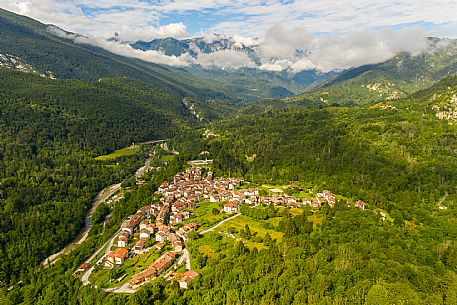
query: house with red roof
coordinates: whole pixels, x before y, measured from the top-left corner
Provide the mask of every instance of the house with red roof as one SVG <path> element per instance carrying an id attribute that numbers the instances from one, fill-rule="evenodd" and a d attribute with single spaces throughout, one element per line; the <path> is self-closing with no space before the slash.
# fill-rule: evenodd
<path id="1" fill-rule="evenodd" d="M 197 272 L 191 270 L 184 273 L 182 278 L 179 282 L 180 288 L 187 289 L 189 284 L 199 275 Z"/>

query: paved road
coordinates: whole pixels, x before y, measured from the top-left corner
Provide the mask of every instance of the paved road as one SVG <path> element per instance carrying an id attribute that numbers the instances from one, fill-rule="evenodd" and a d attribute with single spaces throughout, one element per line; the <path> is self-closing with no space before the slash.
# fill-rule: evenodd
<path id="1" fill-rule="evenodd" d="M 94 213 L 99 204 L 105 201 L 116 192 L 120 189 L 121 185 L 120 183 L 118 184 L 111 185 L 105 188 L 100 192 L 99 192 L 94 201 L 91 208 L 86 215 L 85 222 L 85 226 L 81 230 L 77 237 L 63 249 L 59 252 L 52 255 L 45 259 L 42 263 L 43 266 L 47 266 L 49 260 L 52 265 L 59 259 L 61 255 L 66 254 L 70 252 L 78 245 L 82 244 L 87 238 L 90 231 L 91 225 L 92 225 L 91 220 Z"/>
<path id="2" fill-rule="evenodd" d="M 135 173 L 135 178 L 137 183 L 139 183 L 140 182 L 142 177 L 149 171 L 149 167 L 150 163 L 153 158 L 153 156 L 152 156 L 147 159 L 146 160 L 143 166 L 138 169 Z"/>
<path id="3" fill-rule="evenodd" d="M 90 257 L 84 262 L 89 263 L 97 256 L 98 256 L 101 251 L 106 247 L 105 254 L 98 260 L 97 260 L 96 264 L 100 264 L 103 260 L 105 255 L 107 255 L 110 251 L 110 250 L 113 245 L 114 241 L 118 235 L 120 231 L 121 230 L 118 230 L 111 239 L 106 242 Z M 94 266 L 93 266 L 85 272 L 81 278 L 83 285 L 88 285 L 90 284 L 89 280 L 89 276 L 91 275 L 94 270 Z"/>
<path id="4" fill-rule="evenodd" d="M 101 289 L 106 292 L 117 293 L 128 293 L 132 294 L 136 292 L 136 290 L 132 289 L 128 283 L 127 281 L 126 283 L 121 286 L 116 288 L 113 288 Z"/>
<path id="5" fill-rule="evenodd" d="M 165 139 L 161 140 L 154 140 L 138 143 L 138 145 L 156 144 L 163 143 L 163 142 L 167 142 L 168 140 L 169 139 Z"/>
<path id="6" fill-rule="evenodd" d="M 214 226 L 206 230 L 200 232 L 201 236 L 202 235 L 211 231 L 215 231 L 213 230 L 215 229 L 224 223 L 237 217 L 241 215 L 242 214 L 236 214 L 220 222 Z"/>

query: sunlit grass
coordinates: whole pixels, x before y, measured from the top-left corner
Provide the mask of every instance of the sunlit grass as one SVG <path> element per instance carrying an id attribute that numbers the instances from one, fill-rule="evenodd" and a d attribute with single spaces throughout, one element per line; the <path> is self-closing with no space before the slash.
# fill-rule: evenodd
<path id="1" fill-rule="evenodd" d="M 110 160 L 112 160 L 122 156 L 129 156 L 134 155 L 140 151 L 140 146 L 131 146 L 129 147 L 117 150 L 110 154 L 106 155 L 99 156 L 94 159 L 101 161 Z"/>

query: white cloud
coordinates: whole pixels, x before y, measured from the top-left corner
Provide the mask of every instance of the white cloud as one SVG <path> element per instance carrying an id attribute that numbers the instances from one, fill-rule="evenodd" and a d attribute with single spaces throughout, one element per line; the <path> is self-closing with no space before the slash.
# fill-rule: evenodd
<path id="1" fill-rule="evenodd" d="M 266 31 L 264 39 L 259 48 L 260 55 L 263 57 L 272 58 L 285 58 L 293 56 L 296 49 L 307 49 L 312 38 L 312 37 L 308 32 L 305 27 L 295 27 L 287 29 L 281 25 L 278 24 L 273 26 Z"/>
<path id="2" fill-rule="evenodd" d="M 261 65 L 260 64 L 259 69 L 265 71 L 280 72 L 284 70 L 284 67 L 282 65 L 275 63 L 265 63 Z"/>
<path id="3" fill-rule="evenodd" d="M 180 38 L 186 37 L 189 35 L 187 31 L 187 27 L 181 22 L 177 23 L 172 23 L 162 26 L 157 27 L 153 27 L 146 29 L 131 29 L 123 27 L 119 30 L 121 40 L 129 41 L 133 41 L 144 40 L 148 41 L 154 38 L 165 38 L 169 37 Z"/>
<path id="4" fill-rule="evenodd" d="M 180 56 L 168 56 L 158 51 L 153 50 L 143 51 L 132 48 L 129 44 L 112 41 L 108 41 L 104 39 L 95 39 L 67 33 L 56 27 L 48 27 L 48 30 L 55 35 L 60 37 L 73 40 L 76 44 L 86 44 L 96 46 L 107 50 L 115 54 L 128 57 L 135 58 L 154 63 L 177 67 L 188 67 L 193 60 L 189 55 L 184 54 Z"/>
<path id="5" fill-rule="evenodd" d="M 390 29 L 374 30 L 366 28 L 350 34 L 343 33 L 321 36 L 312 35 L 303 27 L 295 27 L 288 29 L 281 26 L 275 26 L 266 31 L 264 40 L 259 47 L 259 53 L 264 63 L 260 68 L 267 70 L 278 71 L 280 66 L 284 69 L 288 68 L 295 72 L 299 72 L 304 70 L 317 69 L 325 72 L 335 69 L 345 69 L 362 65 L 386 61 L 398 53 L 405 51 L 417 54 L 427 49 L 426 37 L 429 33 L 422 28 L 409 28 L 395 31 Z"/>
<path id="6" fill-rule="evenodd" d="M 309 34 L 304 27 L 300 28 L 296 27 L 288 29 L 281 26 L 275 26 L 265 32 L 263 40 L 255 40 L 256 44 L 252 43 L 262 62 L 258 67 L 247 54 L 233 50 L 222 50 L 210 53 L 203 53 L 195 46 L 191 46 L 198 54 L 196 59 L 187 54 L 179 56 L 168 56 L 159 51 L 143 51 L 134 49 L 128 44 L 108 41 L 104 39 L 83 37 L 67 33 L 58 28 L 50 27 L 50 31 L 55 35 L 73 40 L 77 43 L 91 44 L 108 50 L 116 54 L 136 58 L 155 63 L 181 67 L 195 64 L 207 67 L 231 68 L 235 69 L 245 67 L 257 67 L 261 70 L 276 71 L 290 70 L 296 73 L 301 71 L 315 69 L 326 72 L 335 69 L 345 69 L 366 64 L 378 63 L 389 59 L 399 52 L 407 51 L 416 54 L 426 50 L 428 46 L 425 39 L 428 33 L 422 28 L 403 29 L 395 31 L 388 29 L 375 31 L 370 29 L 363 29 L 351 34 L 337 34 L 325 36 L 317 36 Z M 209 43 L 225 37 L 221 35 L 208 35 L 204 40 Z M 240 37 L 233 41 L 243 41 Z"/>
<path id="7" fill-rule="evenodd" d="M 301 59 L 291 65 L 290 68 L 292 71 L 297 73 L 303 71 L 315 69 L 317 68 L 316 64 L 307 58 L 302 58 L 304 59 Z"/>
<path id="8" fill-rule="evenodd" d="M 209 67 L 230 68 L 235 69 L 245 67 L 254 67 L 256 66 L 248 56 L 244 53 L 239 52 L 232 50 L 223 50 L 210 53 L 199 53 L 196 60 L 193 63 L 198 64 L 204 67 Z"/>
<path id="9" fill-rule="evenodd" d="M 234 40 L 238 47 L 244 46 L 249 47 L 250 47 L 254 46 L 258 44 L 258 39 L 254 38 L 244 37 L 237 35 L 235 35 L 231 38 Z"/>
<path id="10" fill-rule="evenodd" d="M 69 1 L 51 0 L 0 0 L 0 7 L 30 16 L 46 23 L 53 23 L 66 29 L 86 35 L 106 38 L 118 31 L 127 38 L 131 31 L 137 36 L 141 33 L 147 34 L 162 25 L 161 20 L 165 14 L 175 16 L 199 12 L 203 14 L 198 18 L 214 17 L 212 23 L 202 30 L 207 33 L 215 32 L 248 37 L 258 36 L 271 26 L 279 23 L 288 28 L 306 25 L 310 32 L 349 32 L 362 27 L 372 28 L 419 22 L 445 26 L 453 29 L 452 35 L 456 35 L 456 20 L 457 2 L 453 0 L 432 0 L 428 1 L 406 0 L 400 1 L 388 0 L 384 1 L 366 0 L 353 1 L 353 0 L 330 1 L 324 0 L 295 0 L 285 4 L 280 0 L 197 0 L 165 0 L 149 3 L 143 0 L 73 0 Z M 85 15 L 82 8 L 93 8 L 97 10 L 95 14 Z M 197 19 L 189 17 L 189 21 Z"/>
<path id="11" fill-rule="evenodd" d="M 334 69 L 345 69 L 358 66 L 383 62 L 391 58 L 400 52 L 409 52 L 415 55 L 428 49 L 426 39 L 427 31 L 419 28 L 394 31 L 390 30 L 373 31 L 369 29 L 365 29 L 351 34 L 333 35 L 323 38 L 318 38 L 312 43 L 310 58 L 317 66 L 319 70 L 326 71 Z"/>

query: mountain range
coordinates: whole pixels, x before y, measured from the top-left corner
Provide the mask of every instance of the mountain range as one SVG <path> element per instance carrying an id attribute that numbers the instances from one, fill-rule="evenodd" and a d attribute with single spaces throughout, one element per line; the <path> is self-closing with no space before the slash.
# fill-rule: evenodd
<path id="1" fill-rule="evenodd" d="M 363 105 L 403 98 L 417 91 L 428 87 L 445 77 L 457 73 L 457 40 L 429 38 L 430 47 L 427 51 L 414 55 L 407 53 L 400 53 L 386 62 L 353 68 L 342 72 L 332 79 L 301 95 L 295 96 L 289 100 L 293 101 L 300 101 L 309 100 L 318 101 L 328 104 L 351 105 Z"/>
<path id="2" fill-rule="evenodd" d="M 263 62 L 259 50 L 258 40 L 246 42 L 241 39 L 218 34 L 214 34 L 208 37 L 200 37 L 185 39 L 178 39 L 170 37 L 161 39 L 154 39 L 150 41 L 138 41 L 131 44 L 133 48 L 144 51 L 153 50 L 161 52 L 168 56 L 187 56 L 195 60 L 191 67 L 185 69 L 192 73 L 208 79 L 215 78 L 224 82 L 232 83 L 238 78 L 247 87 L 251 87 L 251 94 L 256 95 L 256 91 L 261 90 L 265 90 L 267 88 L 260 88 L 252 79 L 259 80 L 277 85 L 271 89 L 271 98 L 278 98 L 290 96 L 312 88 L 324 82 L 337 74 L 337 71 L 321 72 L 315 69 L 299 71 L 295 71 L 289 68 L 273 71 L 262 68 Z M 223 60 L 216 61 L 199 60 L 202 54 L 207 55 L 215 55 L 216 59 L 219 53 L 232 52 L 235 54 L 242 54 L 247 56 L 252 63 L 246 67 L 231 68 L 229 64 L 226 68 Z M 306 50 L 297 49 L 292 57 L 301 57 L 306 56 Z"/>
<path id="3" fill-rule="evenodd" d="M 457 40 L 429 38 L 430 49 L 420 54 L 400 53 L 385 62 L 325 73 L 313 70 L 294 73 L 290 71 L 262 71 L 256 45 L 217 35 L 210 41 L 200 38 L 181 40 L 167 38 L 132 44 L 138 50 L 155 50 L 171 56 L 185 56 L 197 60 L 200 55 L 234 51 L 248 56 L 256 66 L 232 69 L 200 64 L 177 68 L 116 54 L 88 42 L 84 36 L 0 9 L 0 304 L 305 304 L 457 304 L 457 135 Z M 243 202 L 240 215 L 230 219 L 222 212 L 225 202 L 196 202 L 190 221 L 210 230 L 189 232 L 185 246 L 192 269 L 200 274 L 184 290 L 176 283 L 170 284 L 161 276 L 138 288 L 135 294 L 111 293 L 116 285 L 124 285 L 133 275 L 146 269 L 170 246 L 166 241 L 155 251 L 155 238 L 148 239 L 145 253 L 134 255 L 118 268 L 103 270 L 96 263 L 110 249 L 122 224 L 143 207 L 155 203 L 172 213 L 177 211 L 160 203 L 175 196 L 156 196 L 159 186 L 187 174 L 174 175 L 189 167 L 188 160 L 212 159 L 211 177 L 244 177 L 245 186 L 272 204 L 249 207 Z M 86 216 L 101 190 L 120 185 L 121 189 L 110 202 L 101 203 L 89 218 L 91 226 L 86 238 L 49 266 L 42 266 L 43 260 L 67 247 L 88 224 Z M 84 285 L 76 271 L 89 261 L 95 270 Z M 137 185 L 134 172 L 144 165 L 151 169 Z M 324 203 L 322 189 L 335 192 L 334 205 Z M 184 276 L 184 264 L 165 276 Z M 161 146 L 131 145 L 160 139 Z M 357 200 L 364 200 L 363 210 L 350 205 Z M 309 207 L 305 201 L 322 202 L 323 206 Z M 133 233 L 129 240 L 131 248 L 138 241 Z M 193 196 L 179 194 L 182 203 Z M 191 185 L 202 197 L 200 189 L 185 181 L 181 185 Z M 288 198 L 284 207 L 275 200 Z M 110 42 L 123 44 L 114 37 Z"/>
<path id="4" fill-rule="evenodd" d="M 285 100 L 327 104 L 356 105 L 401 97 L 428 86 L 446 75 L 455 71 L 457 63 L 457 52 L 456 41 L 450 40 L 430 39 L 430 44 L 436 46 L 426 52 L 416 55 L 401 53 L 386 62 L 358 67 L 342 71 L 334 71 L 323 73 L 316 70 L 307 70 L 296 73 L 287 69 L 279 72 L 262 70 L 255 66 L 235 69 L 225 69 L 214 66 L 203 66 L 198 64 L 180 68 L 159 65 L 134 58 L 117 55 L 94 45 L 76 42 L 70 38 L 78 35 L 60 29 L 67 37 L 55 34 L 56 26 L 43 24 L 29 18 L 0 10 L 0 49 L 3 56 L 11 55 L 30 67 L 39 74 L 48 75 L 57 78 L 68 78 L 94 81 L 104 76 L 128 77 L 148 82 L 155 86 L 171 90 L 180 96 L 201 99 L 216 99 L 235 102 L 248 102 L 271 99 L 290 98 Z M 223 50 L 245 54 L 255 63 L 259 65 L 261 60 L 255 42 L 246 43 L 220 35 L 214 35 L 211 39 L 201 37 L 181 40 L 170 38 L 134 42 L 131 47 L 141 50 L 156 50 L 171 56 L 187 55 L 195 59 L 200 54 L 214 54 Z M 297 56 L 306 56 L 306 50 L 296 50 Z M 303 95 L 293 96 L 305 92 Z"/>

